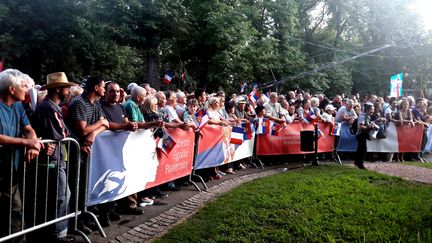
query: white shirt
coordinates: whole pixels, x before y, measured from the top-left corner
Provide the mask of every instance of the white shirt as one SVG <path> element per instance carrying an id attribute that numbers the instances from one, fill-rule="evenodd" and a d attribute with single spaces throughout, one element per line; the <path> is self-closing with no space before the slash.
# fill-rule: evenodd
<path id="1" fill-rule="evenodd" d="M 343 122 L 342 119 L 345 116 L 350 116 L 356 118 L 357 118 L 357 114 L 355 113 L 354 109 L 352 109 L 349 111 L 347 111 L 346 106 L 344 106 L 340 108 L 337 113 L 335 119 L 336 122 Z"/>
<path id="2" fill-rule="evenodd" d="M 280 118 L 281 115 L 282 117 L 282 108 L 280 104 L 278 102 L 274 103 L 274 104 L 269 101 L 264 104 L 265 112 L 267 116 L 272 116 L 276 118 Z"/>
<path id="3" fill-rule="evenodd" d="M 177 113 L 173 107 L 168 105 L 166 105 L 164 109 L 165 109 L 165 114 L 169 116 L 168 117 L 169 122 L 173 122 L 174 120 L 181 121 Z"/>

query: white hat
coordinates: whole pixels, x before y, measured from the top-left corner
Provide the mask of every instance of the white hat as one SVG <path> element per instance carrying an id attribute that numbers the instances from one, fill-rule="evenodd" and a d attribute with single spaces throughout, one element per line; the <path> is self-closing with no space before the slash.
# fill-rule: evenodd
<path id="1" fill-rule="evenodd" d="M 325 107 L 325 111 L 331 110 L 335 110 L 336 109 L 333 105 L 329 104 Z"/>
<path id="2" fill-rule="evenodd" d="M 237 97 L 236 102 L 238 104 L 243 103 L 247 103 L 247 102 L 243 96 L 239 96 L 241 97 Z"/>

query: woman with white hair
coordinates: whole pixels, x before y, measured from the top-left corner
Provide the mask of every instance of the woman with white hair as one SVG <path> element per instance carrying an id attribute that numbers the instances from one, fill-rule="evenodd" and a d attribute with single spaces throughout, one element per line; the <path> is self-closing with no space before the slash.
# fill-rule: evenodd
<path id="1" fill-rule="evenodd" d="M 207 110 L 207 113 L 209 117 L 209 124 L 214 124 L 224 126 L 228 126 L 228 122 L 226 120 L 219 111 L 220 103 L 220 99 L 217 97 L 211 97 L 209 100 L 209 106 Z"/>

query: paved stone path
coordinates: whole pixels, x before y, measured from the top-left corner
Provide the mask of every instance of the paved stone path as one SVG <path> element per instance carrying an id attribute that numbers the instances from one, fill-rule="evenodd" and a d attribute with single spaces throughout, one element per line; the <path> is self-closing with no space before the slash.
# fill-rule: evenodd
<path id="1" fill-rule="evenodd" d="M 365 167 L 369 170 L 377 171 L 377 172 L 389 175 L 402 177 L 404 179 L 423 183 L 432 184 L 432 169 L 411 165 L 396 163 L 365 163 Z"/>

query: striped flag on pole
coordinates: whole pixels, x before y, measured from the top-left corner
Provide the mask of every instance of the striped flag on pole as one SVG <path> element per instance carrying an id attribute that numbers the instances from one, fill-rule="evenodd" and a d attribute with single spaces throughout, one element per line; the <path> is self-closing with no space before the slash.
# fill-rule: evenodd
<path id="1" fill-rule="evenodd" d="M 245 128 L 239 127 L 233 127 L 231 132 L 231 136 L 230 143 L 235 144 L 241 145 L 243 143 L 244 129 Z"/>

